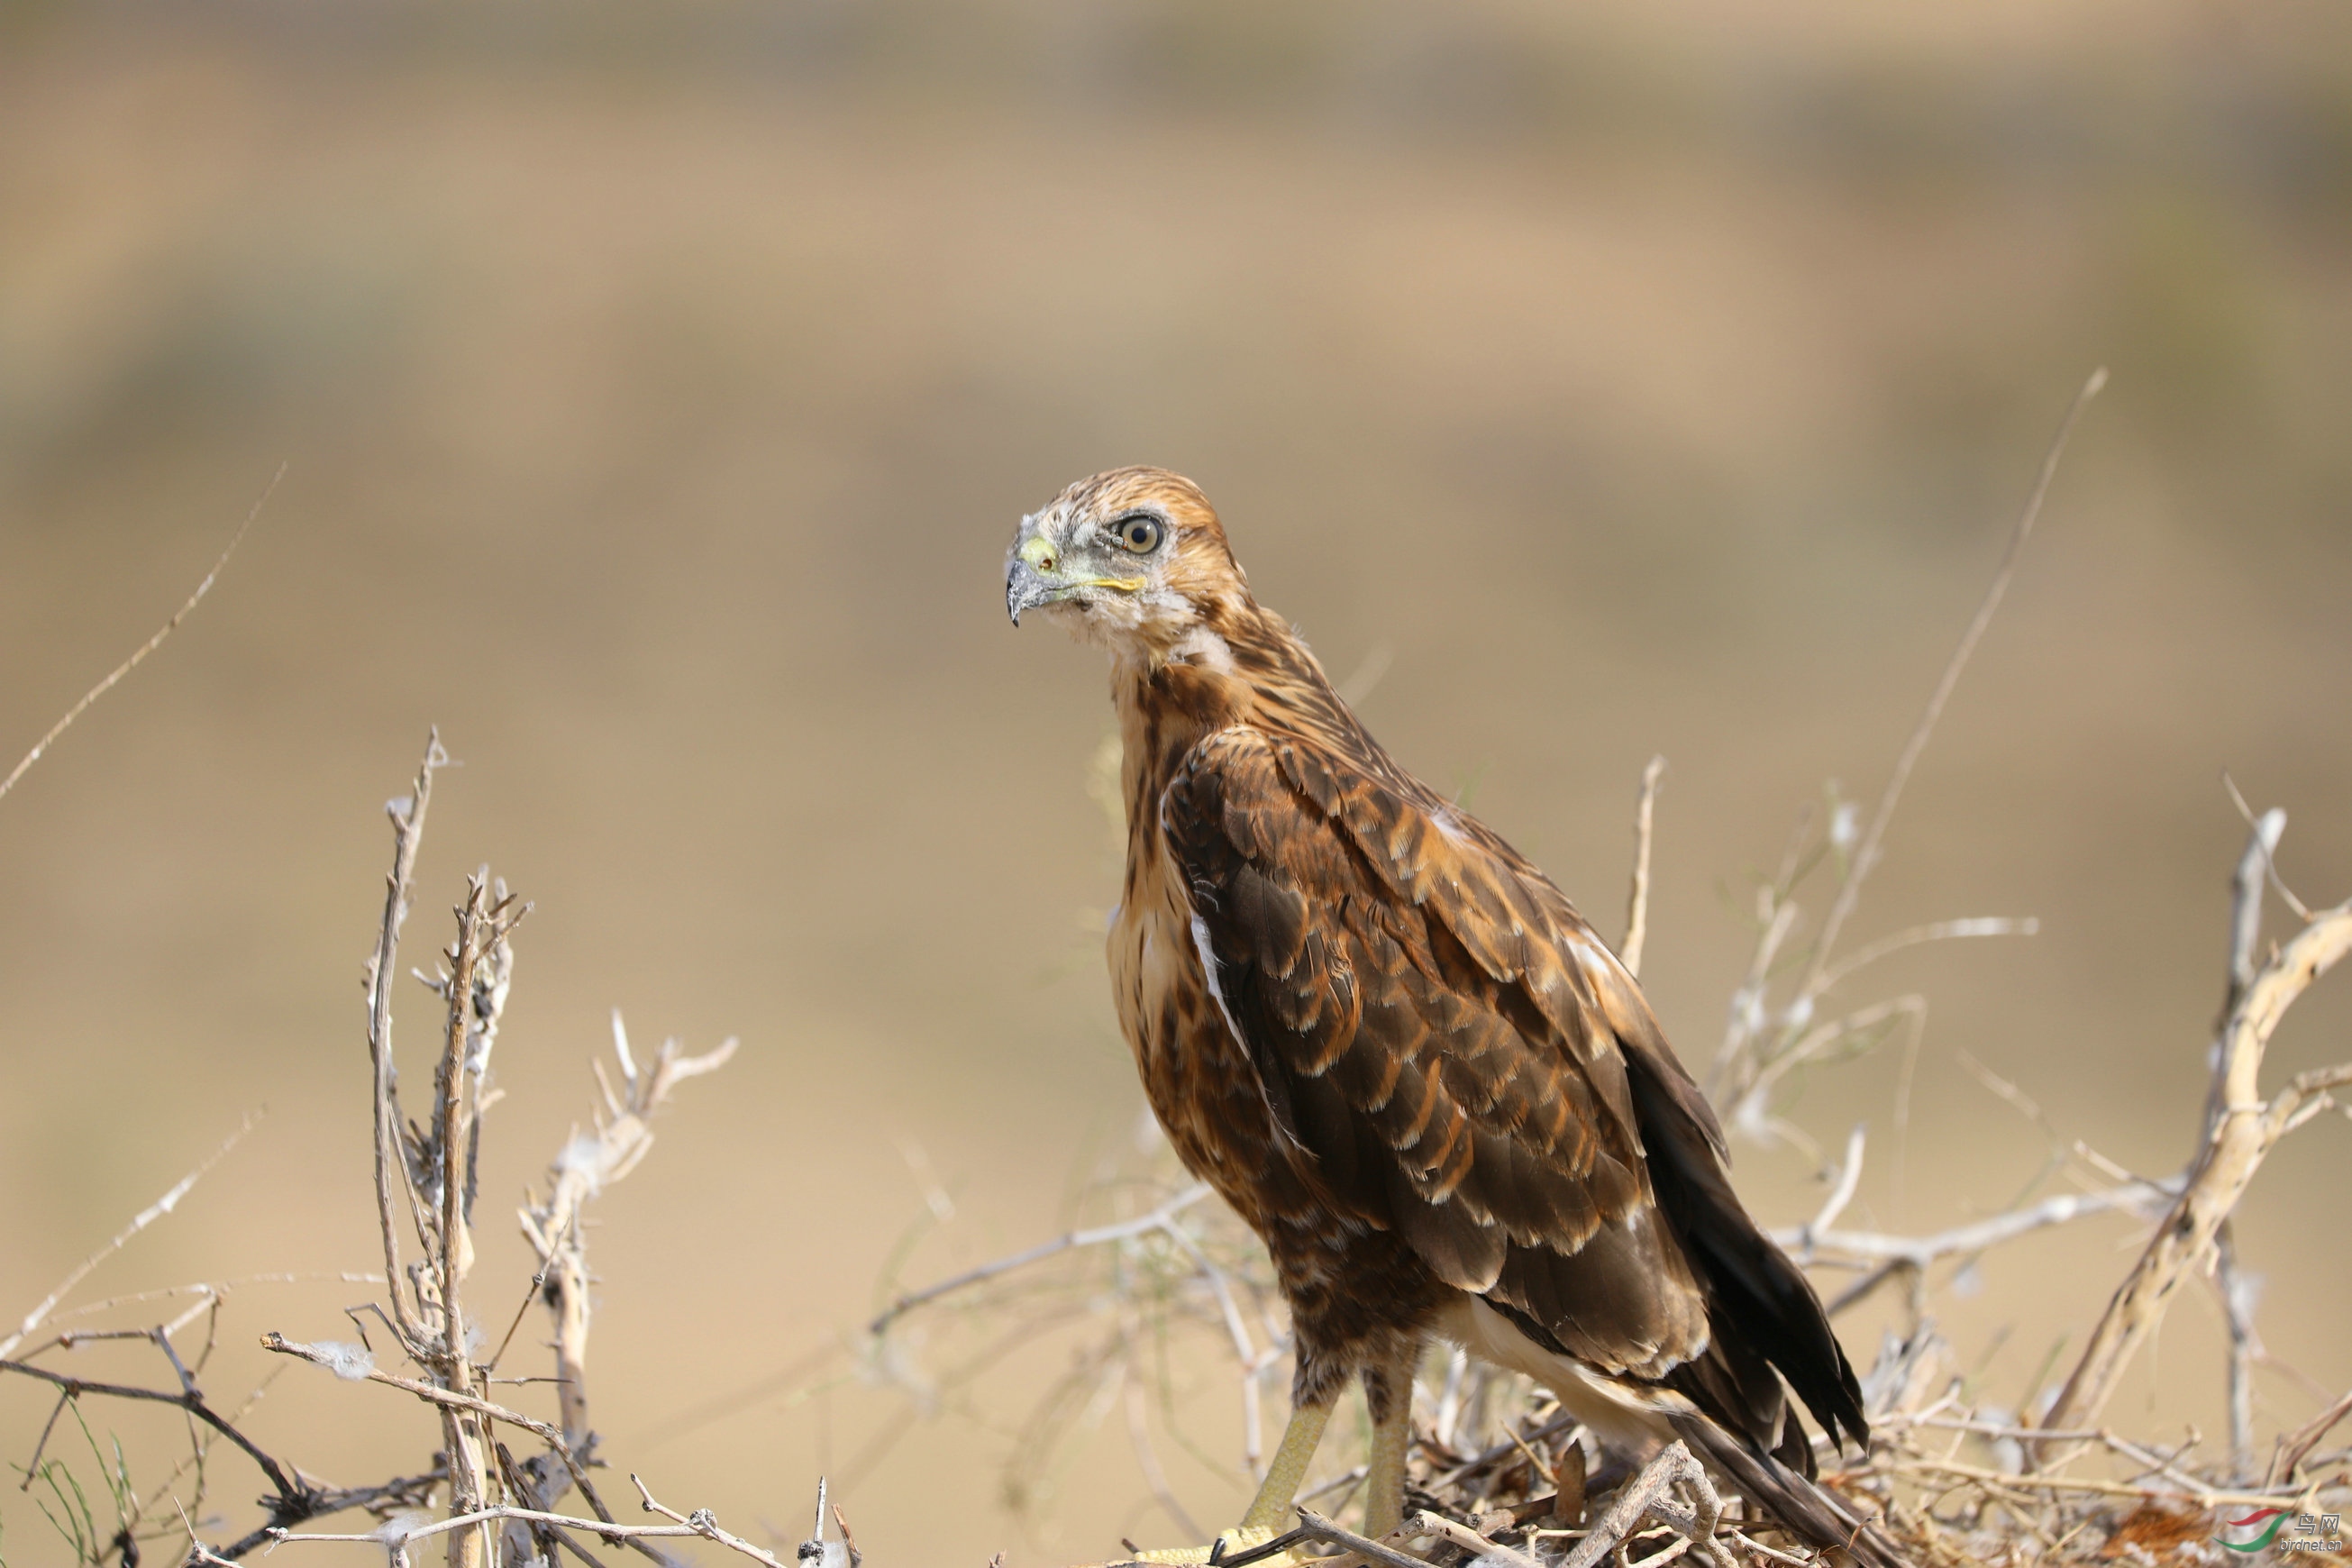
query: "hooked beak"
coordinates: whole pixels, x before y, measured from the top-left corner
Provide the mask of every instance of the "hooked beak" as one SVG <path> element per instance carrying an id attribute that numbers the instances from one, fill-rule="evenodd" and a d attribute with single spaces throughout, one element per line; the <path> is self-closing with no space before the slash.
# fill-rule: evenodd
<path id="1" fill-rule="evenodd" d="M 1067 596 L 1070 586 L 1047 574 L 1058 565 L 1053 543 L 1042 535 L 1033 535 L 1020 543 L 1007 562 L 1006 608 L 1016 628 L 1024 611 Z"/>
<path id="2" fill-rule="evenodd" d="M 1043 533 L 1033 533 L 1020 542 L 1008 560 L 1006 591 L 1008 612 L 1016 627 L 1024 610 L 1044 605 L 1083 599 L 1101 589 L 1131 595 L 1148 587 L 1147 578 L 1093 575 L 1070 575 L 1055 544 Z"/>

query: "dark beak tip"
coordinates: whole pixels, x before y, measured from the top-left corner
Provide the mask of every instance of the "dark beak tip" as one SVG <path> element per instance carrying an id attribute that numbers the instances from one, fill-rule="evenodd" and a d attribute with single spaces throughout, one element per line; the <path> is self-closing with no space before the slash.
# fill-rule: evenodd
<path id="1" fill-rule="evenodd" d="M 1008 567 L 1006 585 L 1006 601 L 1009 616 L 1016 628 L 1020 626 L 1024 612 L 1047 601 L 1050 596 L 1050 586 L 1034 569 L 1016 560 Z"/>

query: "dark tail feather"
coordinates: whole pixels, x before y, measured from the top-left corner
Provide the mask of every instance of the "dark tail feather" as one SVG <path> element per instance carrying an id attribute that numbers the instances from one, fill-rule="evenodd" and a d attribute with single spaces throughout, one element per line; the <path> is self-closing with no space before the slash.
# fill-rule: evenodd
<path id="1" fill-rule="evenodd" d="M 1746 1352 L 1731 1362 L 1746 1384 L 1753 1372 L 1738 1363 L 1762 1359 L 1778 1370 L 1837 1447 L 1842 1438 L 1867 1447 L 1869 1433 L 1858 1384 L 1811 1284 L 1782 1251 L 1760 1231 L 1735 1194 L 1711 1131 L 1715 1123 L 1703 1097 L 1660 1044 L 1648 1050 L 1627 1050 L 1626 1061 L 1654 1189 L 1681 1246 L 1709 1288 L 1715 1339 L 1738 1342 Z"/>
<path id="2" fill-rule="evenodd" d="M 1909 1568 L 1905 1559 L 1881 1531 L 1855 1516 L 1845 1501 L 1788 1468 L 1781 1461 L 1740 1440 L 1704 1415 L 1694 1414 L 1669 1416 L 1674 1430 L 1708 1468 L 1730 1479 L 1743 1497 L 1769 1513 L 1781 1526 L 1816 1550 L 1846 1553 L 1864 1568 Z"/>

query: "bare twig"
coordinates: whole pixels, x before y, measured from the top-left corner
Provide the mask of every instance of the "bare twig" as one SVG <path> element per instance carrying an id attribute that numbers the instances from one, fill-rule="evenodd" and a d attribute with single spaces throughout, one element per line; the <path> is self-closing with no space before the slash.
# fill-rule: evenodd
<path id="1" fill-rule="evenodd" d="M 5 796 L 81 714 L 160 647 L 184 622 L 212 587 L 285 475 L 288 468 L 282 463 L 217 560 L 178 611 L 143 644 L 92 688 L 67 711 L 0 782 L 0 796 Z"/>
<path id="2" fill-rule="evenodd" d="M 2070 405 L 2051 444 L 2033 489 L 2011 533 L 1993 578 L 1952 657 L 1947 663 L 1921 716 L 1898 759 L 1861 838 L 1848 871 L 1827 914 L 1799 994 L 1811 997 L 1822 990 L 1836 940 L 1858 901 L 1861 889 L 1879 858 L 1883 838 L 1909 777 L 1932 734 L 1958 679 L 1999 607 L 2015 571 L 2021 549 L 2032 532 L 2077 419 L 2085 405 L 2104 387 L 2108 373 L 2101 366 L 2088 377 Z"/>
<path id="3" fill-rule="evenodd" d="M 1430 1510 L 1421 1510 L 1410 1517 L 1396 1533 L 1436 1537 L 1469 1551 L 1474 1560 L 1493 1564 L 1495 1568 L 1548 1568 L 1536 1558 L 1517 1549 L 1491 1540 L 1474 1530 Z"/>
<path id="4" fill-rule="evenodd" d="M 392 1034 L 391 996 L 401 931 L 410 908 L 415 866 L 425 822 L 436 772 L 449 763 L 436 729 L 432 731 L 409 797 L 390 801 L 385 808 L 394 828 L 394 858 L 376 947 L 365 970 L 369 997 L 368 1046 L 373 1074 L 373 1111 L 378 1215 L 393 1323 L 409 1355 L 421 1358 L 428 1350 L 425 1331 L 403 1288 L 404 1275 L 395 1208 L 395 1185 L 415 1215 L 417 1198 L 400 1147 L 401 1123 Z"/>
<path id="5" fill-rule="evenodd" d="M 476 1396 L 385 1372 L 370 1364 L 353 1370 L 350 1358 L 334 1348 L 290 1341 L 274 1331 L 260 1337 L 261 1347 L 275 1353 L 290 1355 L 337 1373 L 339 1376 L 377 1383 L 406 1393 L 442 1408 L 467 1411 L 531 1433 L 559 1452 L 573 1459 L 558 1427 Z"/>
<path id="6" fill-rule="evenodd" d="M 474 1384 L 461 1289 L 472 1262 L 470 1230 L 465 1200 L 468 1184 L 469 1117 L 476 1098 L 468 1092 L 467 1029 L 475 972 L 490 942 L 481 880 L 471 881 L 466 901 L 458 910 L 459 938 L 450 951 L 452 972 L 444 1057 L 436 1084 L 440 1164 L 439 1254 L 436 1271 L 441 1308 L 441 1352 L 436 1363 L 446 1386 L 457 1394 L 472 1394 Z M 444 1440 L 451 1468 L 451 1513 L 475 1513 L 488 1500 L 486 1435 L 462 1411 L 443 1407 Z M 482 1531 L 451 1534 L 449 1568 L 478 1568 L 485 1555 Z"/>
<path id="7" fill-rule="evenodd" d="M 1903 930 L 1840 959 L 1836 944 L 1878 859 L 1891 818 L 1966 665 L 1999 607 L 2046 497 L 2067 441 L 2085 404 L 2105 385 L 2104 368 L 2086 380 L 2062 419 L 2030 496 L 2009 536 L 1994 575 L 1898 758 L 1867 825 L 1858 826 L 1853 805 L 1833 800 L 1827 833 L 1816 837 L 1810 816 L 1801 822 L 1776 877 L 1757 888 L 1758 938 L 1747 978 L 1734 994 L 1722 1046 L 1710 1076 L 1710 1092 L 1733 1127 L 1768 1142 L 1777 1137 L 1813 1148 L 1796 1128 L 1770 1113 L 1769 1098 L 1776 1082 L 1802 1066 L 1874 1048 L 1898 1023 L 1907 1023 L 1915 1050 L 1926 1005 L 1918 998 L 1902 998 L 1823 1025 L 1815 1019 L 1822 1000 L 1835 985 L 1863 967 L 1906 946 L 1948 939 L 2028 933 L 2038 928 L 2032 920 L 1977 919 L 1936 922 Z M 1796 885 L 1826 855 L 1835 854 L 1841 872 L 1822 928 L 1802 948 L 1802 968 L 1787 1002 L 1776 1009 L 1767 1003 L 1783 951 L 1799 923 Z M 1907 1121 L 1907 1066 L 1895 1112 L 1898 1132 Z"/>
<path id="8" fill-rule="evenodd" d="M 2269 1484 L 2275 1485 L 2291 1480 L 2296 1469 L 2332 1428 L 2352 1413 L 2352 1390 L 2323 1410 L 2307 1424 L 2281 1438 L 2268 1478 Z"/>
<path id="9" fill-rule="evenodd" d="M 1922 1237 L 1907 1237 L 1857 1231 L 1817 1230 L 1809 1226 L 1771 1231 L 1772 1238 L 1802 1262 L 1862 1268 L 1890 1261 L 1922 1268 L 1942 1258 L 1980 1251 L 2029 1232 L 2096 1213 L 2114 1211 L 2147 1213 L 2154 1203 L 2170 1195 L 2163 1187 L 2152 1184 L 2089 1193 L 2058 1194 L 2040 1203 Z"/>
<path id="10" fill-rule="evenodd" d="M 2100 1213 L 2119 1211 L 2149 1218 L 2171 1194 L 2164 1184 L 2127 1184 L 2103 1191 L 2059 1195 L 1986 1219 L 1917 1238 L 1868 1232 L 1818 1229 L 1811 1226 L 1773 1230 L 1771 1237 L 1802 1264 L 1864 1270 L 1864 1276 L 1830 1299 L 1824 1309 L 1834 1317 L 1864 1300 L 1892 1280 L 1910 1281 L 1916 1318 L 1927 1268 L 1940 1259 L 1979 1253 L 2030 1232 Z"/>
<path id="11" fill-rule="evenodd" d="M 2152 1330 L 2173 1289 L 2191 1266 L 2202 1260 L 2263 1161 L 2280 1138 L 2325 1102 L 2328 1091 L 2352 1078 L 2331 1068 L 2300 1075 L 2267 1101 L 2260 1096 L 2259 1071 L 2269 1038 L 2296 997 L 2352 949 L 2352 900 L 2320 912 L 2240 987 L 2232 978 L 2233 1000 L 2217 1045 L 2208 1130 L 2177 1199 L 2101 1318 L 2046 1420 L 2053 1427 L 2078 1424 L 2098 1414 L 2133 1352 Z M 2233 963 L 2241 922 L 2233 919 Z M 2266 842 L 2259 823 L 2253 837 Z"/>
<path id="12" fill-rule="evenodd" d="M 786 1568 L 776 1556 L 718 1528 L 709 1510 L 697 1510 L 693 1515 L 679 1515 L 648 1500 L 648 1509 L 676 1521 L 662 1525 L 623 1525 L 607 1520 L 581 1517 L 501 1505 L 426 1522 L 399 1532 L 381 1530 L 364 1534 L 310 1532 L 278 1530 L 269 1532 L 272 1542 L 288 1544 L 325 1542 L 370 1543 L 387 1549 L 395 1568 L 404 1568 L 411 1562 L 405 1548 L 414 1543 L 445 1534 L 463 1535 L 502 1521 L 522 1521 L 593 1536 L 611 1544 L 633 1544 L 651 1540 L 699 1538 L 711 1541 L 772 1568 Z"/>
<path id="13" fill-rule="evenodd" d="M 37 1331 L 79 1282 L 154 1222 L 173 1211 L 180 1200 L 235 1147 L 259 1121 L 262 1110 L 248 1111 L 236 1130 L 223 1143 L 157 1200 L 134 1216 L 120 1233 L 74 1268 L 48 1295 L 21 1320 L 15 1332 L 0 1342 L 0 1359 L 14 1354 L 28 1336 Z"/>
<path id="14" fill-rule="evenodd" d="M 2275 865 L 2273 853 L 2279 832 L 2270 831 L 2262 856 L 2263 869 L 2272 888 L 2298 917 L 2306 922 L 2313 918 L 2311 910 L 2284 882 Z M 2262 831 L 2261 823 L 2229 773 L 2224 770 L 2222 783 L 2235 807 L 2250 829 Z M 2273 808 L 2271 813 L 2263 814 L 2264 818 L 2275 814 L 2282 831 L 2285 815 L 2278 808 Z"/>
<path id="15" fill-rule="evenodd" d="M 462 1308 L 463 1283 L 474 1261 L 470 1220 L 473 1166 L 487 1068 L 510 970 L 509 934 L 530 906 L 516 904 L 499 883 L 494 897 L 484 872 L 469 879 L 466 900 L 457 910 L 458 935 L 446 954 L 450 969 L 442 987 L 448 1005 L 444 1053 L 436 1080 L 436 1139 L 432 1148 L 438 1168 L 437 1256 L 432 1271 L 440 1308 L 440 1342 L 430 1362 L 446 1390 L 470 1395 L 478 1385 L 471 1329 Z M 441 1412 L 450 1471 L 452 1513 L 476 1513 L 489 1497 L 489 1438 L 469 1409 L 444 1405 Z M 450 1535 L 450 1568 L 479 1568 L 488 1556 L 488 1532 L 478 1531 Z"/>
<path id="16" fill-rule="evenodd" d="M 1308 1539 L 1317 1540 L 1356 1552 L 1369 1562 L 1382 1564 L 1384 1568 L 1429 1568 L 1427 1562 L 1345 1529 L 1308 1509 L 1301 1508 L 1297 1510 L 1301 1522 L 1300 1533 Z"/>
<path id="17" fill-rule="evenodd" d="M 1176 1495 L 1150 1439 L 1147 1422 L 1145 1391 L 1138 1370 L 1131 1359 L 1121 1372 L 1119 1394 L 1131 1448 L 1146 1485 L 1153 1498 L 1185 1539 L 1200 1539 L 1203 1533 Z"/>
<path id="18" fill-rule="evenodd" d="M 1942 941 L 2038 934 L 2041 923 L 2033 917 L 1975 917 L 1932 922 L 1913 926 L 1864 944 L 1823 970 L 1820 989 L 1825 992 L 1851 974 L 1893 953 L 1913 946 Z"/>
<path id="19" fill-rule="evenodd" d="M 1628 1537 L 1644 1516 L 1655 1516 L 1727 1568 L 1733 1560 L 1713 1535 L 1722 1509 L 1706 1473 L 1680 1439 L 1669 1443 L 1624 1489 L 1563 1563 L 1563 1568 L 1591 1568 Z M 1675 1503 L 1670 1490 L 1678 1483 L 1689 1488 L 1695 1506 L 1685 1508 Z"/>
<path id="20" fill-rule="evenodd" d="M 2074 1493 L 2156 1500 L 2177 1500 L 2208 1510 L 2221 1506 L 2263 1506 L 2299 1495 L 2289 1489 L 2263 1491 L 2246 1489 L 2163 1487 L 2104 1480 L 2096 1478 L 2009 1473 L 1943 1460 L 1890 1460 L 1887 1468 L 1895 1472 L 1949 1477 L 2023 1491 Z"/>
<path id="21" fill-rule="evenodd" d="M 616 1009 L 613 1016 L 614 1047 L 624 1090 L 616 1097 L 599 1071 L 604 1104 L 594 1114 L 595 1134 L 572 1137 L 550 1166 L 546 1199 L 530 1199 L 517 1217 L 540 1259 L 540 1266 L 507 1333 L 508 1341 L 533 1300 L 544 1300 L 554 1328 L 555 1375 L 563 1439 L 572 1451 L 586 1455 L 596 1442 L 588 1419 L 585 1376 L 592 1305 L 583 1212 L 592 1198 L 635 1169 L 654 1142 L 652 1118 L 679 1082 L 716 1070 L 730 1060 L 739 1045 L 732 1037 L 704 1056 L 681 1056 L 677 1040 L 666 1040 L 649 1066 L 640 1066 L 628 1043 L 625 1024 Z M 530 1480 L 535 1506 L 545 1507 L 562 1495 L 569 1471 L 534 1458 L 519 1467 Z M 503 1341 L 489 1364 L 503 1359 Z"/>
<path id="22" fill-rule="evenodd" d="M 2231 784 L 2231 793 L 2242 813 L 2248 816 L 2249 837 L 2233 878 L 2228 982 L 2217 1028 L 2222 1026 L 2258 972 L 2258 949 L 2262 922 L 2262 895 L 2265 874 L 2287 821 L 2284 811 L 2276 807 L 2252 817 Z M 2311 912 L 2299 907 L 2296 911 L 2306 923 L 2312 919 Z M 2208 1115 L 2219 1112 L 2215 1106 Z"/>
<path id="23" fill-rule="evenodd" d="M 2227 1397 L 2231 1438 L 2231 1474 L 2241 1482 L 2252 1479 L 2254 1464 L 2252 1372 L 2262 1349 L 2254 1321 L 2260 1281 L 2239 1268 L 2232 1224 L 2225 1219 L 2217 1228 L 2214 1239 L 2214 1279 L 2228 1331 Z"/>
<path id="24" fill-rule="evenodd" d="M 1837 1169 L 1832 1187 L 1821 1207 L 1800 1233 L 1811 1247 L 1813 1238 L 1824 1234 L 1843 1213 L 1854 1195 L 1862 1170 L 1865 1147 L 1866 1127 L 1858 1122 L 1850 1132 L 1843 1160 Z"/>
<path id="25" fill-rule="evenodd" d="M 1577 1420 L 1572 1414 L 1562 1412 L 1520 1437 L 1508 1438 L 1476 1454 L 1433 1478 L 1432 1487 L 1438 1489 L 1450 1487 L 1517 1453 L 1521 1444 L 1545 1441 L 1574 1427 Z"/>
<path id="26" fill-rule="evenodd" d="M 1208 1197 L 1213 1190 L 1204 1183 L 1194 1183 L 1149 1214 L 1127 1221 L 1066 1233 L 1062 1237 L 979 1267 L 915 1292 L 902 1295 L 869 1324 L 868 1332 L 878 1336 L 903 1314 L 948 1294 L 983 1282 L 1059 1253 L 1128 1239 L 1163 1227 L 1175 1215 Z"/>
<path id="27" fill-rule="evenodd" d="M 721 1529 L 710 1510 L 698 1510 L 690 1514 L 681 1514 L 659 1502 L 652 1495 L 640 1478 L 632 1473 L 630 1479 L 639 1494 L 645 1509 L 686 1526 L 694 1533 L 772 1568 L 784 1568 L 784 1564 L 775 1556 Z"/>
<path id="28" fill-rule="evenodd" d="M 68 1401 L 86 1394 L 171 1405 L 183 1410 L 219 1433 L 250 1458 L 268 1479 L 276 1494 L 269 1503 L 272 1509 L 301 1506 L 312 1494 L 289 1470 L 212 1408 L 198 1392 L 187 1389 L 175 1393 L 70 1377 L 47 1368 L 19 1362 L 0 1360 L 0 1371 L 27 1376 L 59 1388 Z"/>
<path id="29" fill-rule="evenodd" d="M 1643 772 L 1635 820 L 1635 847 L 1625 936 L 1618 956 L 1628 973 L 1638 976 L 1646 941 L 1654 810 L 1659 784 L 1666 764 L 1663 755 L 1654 755 Z"/>

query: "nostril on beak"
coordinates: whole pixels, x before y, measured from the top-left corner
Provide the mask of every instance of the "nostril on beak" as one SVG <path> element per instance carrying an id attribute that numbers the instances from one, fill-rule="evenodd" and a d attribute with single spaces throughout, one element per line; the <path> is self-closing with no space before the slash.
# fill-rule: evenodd
<path id="1" fill-rule="evenodd" d="M 1022 544 L 1016 554 L 1034 571 L 1050 574 L 1057 568 L 1057 553 L 1051 541 L 1041 535 L 1034 536 Z"/>

